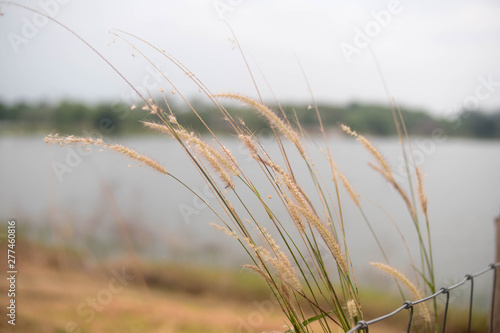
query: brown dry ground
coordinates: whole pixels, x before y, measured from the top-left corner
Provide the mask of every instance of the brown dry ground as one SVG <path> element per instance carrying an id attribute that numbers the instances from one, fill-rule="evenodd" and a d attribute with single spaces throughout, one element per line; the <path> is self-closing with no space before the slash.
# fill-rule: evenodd
<path id="1" fill-rule="evenodd" d="M 0 279 L 0 303 L 2 316 L 0 320 L 0 332 L 49 332 L 53 333 L 86 332 L 204 332 L 210 333 L 284 331 L 285 318 L 278 307 L 269 301 L 270 295 L 266 285 L 258 277 L 248 273 L 222 271 L 206 268 L 191 268 L 179 265 L 165 264 L 140 264 L 136 266 L 127 262 L 99 265 L 84 259 L 77 254 L 29 243 L 19 243 L 16 248 L 18 277 L 16 289 L 16 327 L 8 325 L 4 310 L 7 305 L 7 279 Z M 378 295 L 378 300 L 365 308 L 370 317 L 390 311 L 399 300 Z M 396 332 L 405 331 L 406 316 L 401 316 L 394 323 L 371 326 L 369 332 Z M 112 269 L 119 271 L 123 266 L 129 274 L 137 268 L 135 278 L 124 285 L 113 279 Z M 95 311 L 88 304 L 89 298 L 100 298 Z M 5 259 L 0 266 L 2 272 L 6 272 Z M 5 243 L 0 245 L 4 254 Z M 83 314 L 78 313 L 79 307 Z"/>

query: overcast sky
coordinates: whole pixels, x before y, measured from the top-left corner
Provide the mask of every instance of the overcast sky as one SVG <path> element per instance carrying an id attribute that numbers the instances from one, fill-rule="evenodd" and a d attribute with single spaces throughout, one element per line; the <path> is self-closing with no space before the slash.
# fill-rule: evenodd
<path id="1" fill-rule="evenodd" d="M 145 60 L 120 39 L 108 46 L 113 39 L 108 30 L 116 28 L 141 36 L 175 56 L 186 65 L 214 92 L 236 91 L 256 97 L 256 91 L 240 54 L 233 46 L 229 29 L 220 18 L 225 19 L 236 33 L 265 99 L 271 101 L 271 95 L 258 70 L 259 65 L 281 102 L 298 101 L 309 103 L 310 97 L 296 57 L 300 59 L 318 101 L 342 104 L 354 101 L 385 103 L 387 99 L 368 44 L 377 56 L 391 93 L 399 103 L 409 107 L 426 109 L 440 115 L 456 112 L 461 105 L 486 109 L 500 109 L 500 2 L 495 0 L 446 0 L 440 1 L 354 0 L 218 0 L 146 1 L 20 0 L 16 2 L 47 12 L 77 32 L 113 63 L 134 85 L 143 86 L 159 80 Z M 62 99 L 101 101 L 130 100 L 130 88 L 97 56 L 79 40 L 55 24 L 45 22 L 30 12 L 9 5 L 0 5 L 3 14 L 0 18 L 0 100 L 4 102 L 29 101 L 56 101 Z M 173 65 L 144 45 L 137 44 L 138 48 L 146 52 L 188 97 L 200 96 L 196 87 Z M 172 88 L 163 80 L 161 84 L 168 92 Z"/>

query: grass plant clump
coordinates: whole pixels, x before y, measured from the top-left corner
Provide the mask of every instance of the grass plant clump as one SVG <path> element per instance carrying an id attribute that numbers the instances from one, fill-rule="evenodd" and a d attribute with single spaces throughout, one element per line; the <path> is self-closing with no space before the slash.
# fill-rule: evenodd
<path id="1" fill-rule="evenodd" d="M 347 239 L 345 232 L 346 221 L 342 211 L 345 200 L 352 200 L 358 208 L 378 244 L 386 262 L 372 264 L 393 278 L 404 299 L 417 299 L 427 292 L 436 292 L 427 204 L 420 170 L 410 170 L 412 154 L 401 113 L 393 105 L 393 116 L 398 132 L 409 175 L 416 174 L 416 186 L 412 177 L 408 177 L 408 185 L 397 182 L 390 166 L 378 149 L 366 138 L 345 125 L 341 125 L 342 130 L 359 141 L 374 158 L 372 168 L 396 189 L 409 213 L 409 222 L 414 224 L 419 247 L 415 257 L 410 251 L 408 268 L 416 273 L 413 281 L 391 265 L 363 207 L 361 197 L 342 173 L 331 152 L 316 103 L 312 94 L 312 103 L 324 141 L 325 161 L 314 161 L 307 143 L 307 134 L 295 119 L 286 117 L 282 109 L 277 112 L 264 104 L 260 98 L 256 99 L 237 93 L 214 93 L 178 59 L 143 39 L 122 31 L 114 30 L 113 35 L 129 45 L 135 54 L 151 64 L 205 126 L 210 136 L 210 141 L 192 132 L 177 120 L 175 110 L 171 109 L 165 91 L 161 89 L 165 109 L 150 96 L 144 96 L 114 67 L 88 43 L 83 41 L 110 65 L 140 96 L 143 104 L 137 108 L 137 112 L 146 111 L 156 117 L 156 121 L 143 121 L 144 126 L 177 141 L 213 194 L 216 202 L 208 202 L 176 176 L 168 172 L 168 167 L 150 158 L 121 145 L 106 143 L 100 138 L 83 138 L 48 135 L 45 141 L 49 143 L 94 145 L 124 154 L 179 182 L 206 204 L 218 219 L 213 226 L 235 239 L 248 255 L 250 261 L 243 266 L 257 273 L 266 281 L 287 320 L 288 332 L 308 332 L 317 331 L 329 332 L 341 330 L 346 332 L 365 316 L 348 247 L 357 245 Z M 268 181 L 272 194 L 260 189 L 255 178 L 245 173 L 239 162 L 211 129 L 179 89 L 147 55 L 149 51 L 159 54 L 184 73 L 216 107 L 232 132 L 248 150 L 255 167 L 261 171 L 259 177 Z M 222 104 L 225 99 L 236 101 L 252 108 L 266 120 L 273 131 L 280 153 L 274 156 L 267 151 L 265 146 L 241 119 L 234 119 Z M 425 320 L 420 322 L 422 331 L 438 331 L 436 303 L 429 307 L 427 303 L 419 306 L 419 313 Z M 258 218 L 257 210 L 246 203 L 250 200 L 257 200 L 267 219 Z M 328 163 L 330 174 L 321 174 L 316 165 L 320 163 Z M 307 175 L 298 175 L 298 165 L 307 167 Z M 305 191 L 304 178 L 314 187 L 314 191 Z M 425 216 L 426 224 L 419 222 L 419 212 Z M 348 196 L 341 195 L 340 185 L 345 187 Z M 54 19 L 48 18 L 71 32 L 71 30 Z M 289 141 L 291 145 L 285 145 L 283 141 Z M 265 200 L 271 195 L 273 200 Z"/>

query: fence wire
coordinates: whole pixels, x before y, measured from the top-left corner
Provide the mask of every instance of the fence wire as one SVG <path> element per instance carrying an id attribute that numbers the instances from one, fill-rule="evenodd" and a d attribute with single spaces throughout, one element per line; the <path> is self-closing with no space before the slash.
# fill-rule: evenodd
<path id="1" fill-rule="evenodd" d="M 449 292 L 452 290 L 461 286 L 470 280 L 471 288 L 469 303 L 468 333 L 470 333 L 471 329 L 472 315 L 472 309 L 474 294 L 474 278 L 493 270 L 493 287 L 491 304 L 490 327 L 490 332 L 493 332 L 493 316 L 495 305 L 500 307 L 500 304 L 495 304 L 495 296 L 497 272 L 496 267 L 500 267 L 500 262 L 491 264 L 486 268 L 474 274 L 467 274 L 462 281 L 452 286 L 443 288 L 431 295 L 415 301 L 406 301 L 398 308 L 387 314 L 368 321 L 360 321 L 351 329 L 346 333 L 352 333 L 363 330 L 367 333 L 369 332 L 369 326 L 376 323 L 387 319 L 404 310 L 409 310 L 409 319 L 407 331 L 409 333 L 412 325 L 414 306 L 432 299 L 442 294 L 446 294 L 446 301 L 443 322 L 442 332 L 445 332 L 447 319 L 449 300 Z"/>

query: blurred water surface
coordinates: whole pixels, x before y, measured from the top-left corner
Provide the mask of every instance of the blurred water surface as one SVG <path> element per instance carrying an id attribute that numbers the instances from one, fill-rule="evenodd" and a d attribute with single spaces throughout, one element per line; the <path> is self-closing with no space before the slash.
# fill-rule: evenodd
<path id="1" fill-rule="evenodd" d="M 124 254 L 123 235 L 127 233 L 140 253 L 146 257 L 235 267 L 248 261 L 238 243 L 208 224 L 218 221 L 216 216 L 186 189 L 172 179 L 115 153 L 94 148 L 89 151 L 76 147 L 62 147 L 44 144 L 42 136 L 20 137 L 3 135 L 0 139 L 0 218 L 17 218 L 30 237 L 75 246 L 85 246 L 93 256 L 118 256 Z M 500 213 L 500 146 L 499 142 L 450 139 L 438 143 L 428 139 L 414 139 L 413 144 L 417 163 L 423 168 L 428 201 L 438 285 L 449 285 L 462 279 L 464 275 L 482 269 L 493 261 L 494 247 L 493 219 Z M 335 162 L 361 196 L 362 203 L 394 266 L 405 267 L 409 263 L 405 247 L 387 214 L 397 223 L 415 254 L 417 241 L 413 225 L 401 199 L 381 177 L 366 164 L 373 159 L 356 141 L 332 135 L 329 142 Z M 206 188 L 201 177 L 174 141 L 156 136 L 146 137 L 123 137 L 117 141 L 158 160 L 173 174 L 183 180 L 209 202 L 217 206 L 217 202 Z M 382 280 L 386 277 L 373 277 L 374 269 L 368 266 L 368 261 L 383 261 L 382 257 L 358 209 L 352 203 L 345 191 L 341 189 L 346 235 L 354 266 L 361 281 Z M 249 157 L 244 147 L 232 136 L 221 139 L 240 162 L 241 167 L 263 195 L 274 196 L 268 203 L 282 216 L 284 211 L 260 169 Z M 396 171 L 396 178 L 407 185 L 398 139 L 372 139 Z M 285 144 L 295 169 L 295 176 L 317 204 L 317 196 L 304 163 L 298 159 L 292 146 Z M 307 144 L 332 196 L 334 192 L 329 165 L 321 150 L 322 144 L 318 137 L 317 146 L 312 138 Z M 236 179 L 236 188 L 257 218 L 272 234 L 273 228 L 261 206 Z M 262 138 L 263 142 L 270 155 L 283 165 L 276 142 L 269 138 Z M 481 291 L 488 294 L 488 287 Z"/>

